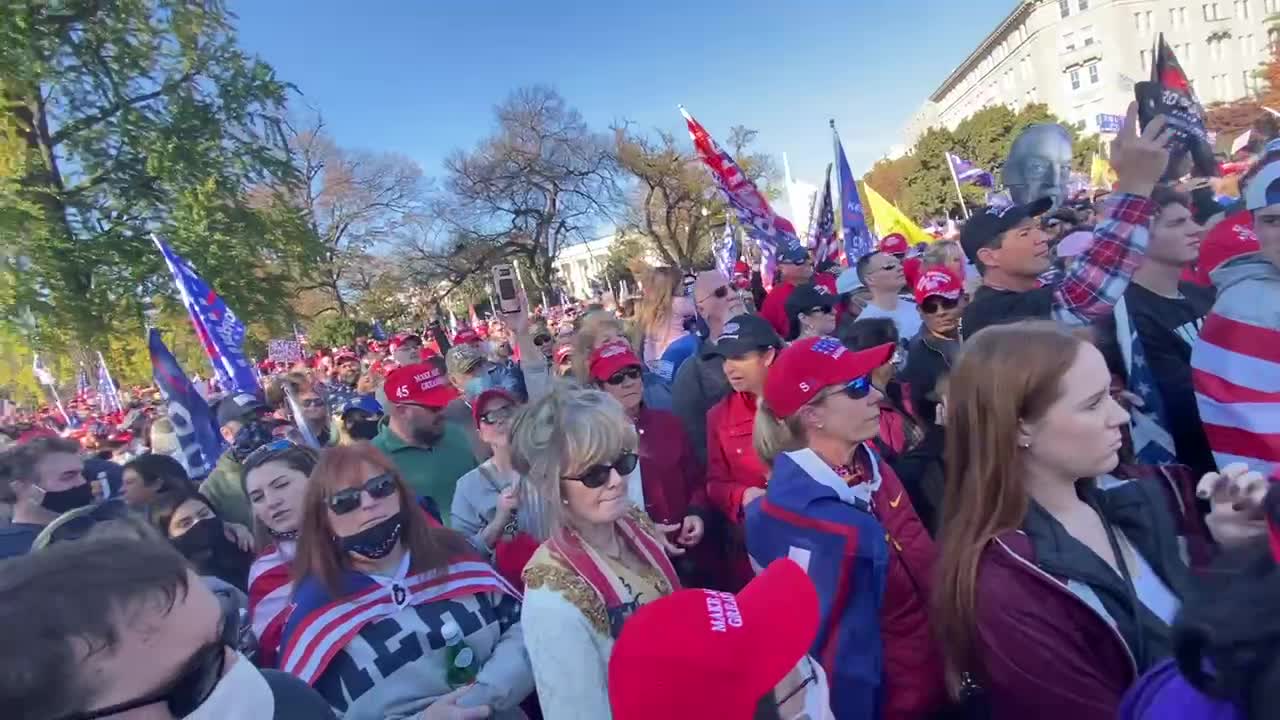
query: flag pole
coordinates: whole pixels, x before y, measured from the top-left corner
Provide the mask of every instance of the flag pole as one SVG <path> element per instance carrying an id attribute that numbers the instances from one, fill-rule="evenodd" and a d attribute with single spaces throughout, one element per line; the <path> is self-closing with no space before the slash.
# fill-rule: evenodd
<path id="1" fill-rule="evenodd" d="M 951 160 L 951 156 L 948 152 L 944 152 L 944 159 L 948 167 L 951 176 L 953 180 L 954 186 L 958 196 L 961 209 L 965 219 L 969 219 L 969 214 L 955 171 L 954 165 Z"/>
<path id="2" fill-rule="evenodd" d="M 105 362 L 105 359 L 100 351 L 96 351 L 97 357 L 101 368 L 116 398 L 116 411 L 119 411 L 123 409 L 118 400 L 118 389 Z"/>

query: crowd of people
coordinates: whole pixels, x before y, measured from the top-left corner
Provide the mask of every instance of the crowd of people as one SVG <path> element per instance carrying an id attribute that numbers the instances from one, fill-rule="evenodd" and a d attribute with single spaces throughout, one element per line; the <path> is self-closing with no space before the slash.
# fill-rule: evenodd
<path id="1" fill-rule="evenodd" d="M 21 720 L 112 718 L 546 718 L 550 720 L 693 718 L 816 720 L 1273 718 L 1280 703 L 1280 497 L 1267 480 L 1280 461 L 1274 417 L 1280 404 L 1280 208 L 1280 149 L 1261 155 L 1228 208 L 1194 182 L 1166 182 L 1170 132 L 1158 118 L 1139 133 L 1132 110 L 1112 149 L 1117 186 L 1082 212 L 1063 212 L 1052 198 L 977 212 L 953 239 L 914 249 L 893 235 L 845 268 L 817 267 L 803 247 L 780 248 L 775 281 L 653 268 L 634 301 L 518 311 L 448 334 L 440 326 L 261 366 L 261 390 L 209 396 L 225 450 L 204 478 L 191 471 L 162 405 L 140 394 L 107 433 L 59 428 L 47 411 L 14 431 L 0 457 L 0 628 L 0 708 Z"/>

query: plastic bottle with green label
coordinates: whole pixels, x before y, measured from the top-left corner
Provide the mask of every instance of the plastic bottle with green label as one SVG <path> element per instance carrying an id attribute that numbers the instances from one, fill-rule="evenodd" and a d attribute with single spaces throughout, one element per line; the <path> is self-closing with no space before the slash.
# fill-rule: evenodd
<path id="1" fill-rule="evenodd" d="M 461 629 L 454 621 L 446 621 L 441 630 L 446 644 L 446 659 L 447 681 L 451 688 L 459 688 L 475 682 L 478 670 L 474 651 L 464 641 Z"/>

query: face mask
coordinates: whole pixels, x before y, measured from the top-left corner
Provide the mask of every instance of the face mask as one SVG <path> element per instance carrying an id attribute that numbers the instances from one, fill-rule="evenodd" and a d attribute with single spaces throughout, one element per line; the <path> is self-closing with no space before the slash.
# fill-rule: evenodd
<path id="1" fill-rule="evenodd" d="M 60 514 L 91 504 L 93 500 L 93 493 L 90 484 L 86 482 L 72 488 L 58 491 L 44 491 L 42 498 L 39 505 L 49 511 Z"/>
<path id="2" fill-rule="evenodd" d="M 466 381 L 464 388 L 464 393 L 469 403 L 473 403 L 484 391 L 495 387 L 497 384 L 491 372 L 484 372 Z"/>
<path id="3" fill-rule="evenodd" d="M 223 720 L 227 718 L 256 717 L 271 717 L 274 713 L 274 694 L 263 675 L 242 655 L 237 654 L 235 661 L 228 672 L 218 682 L 213 691 L 195 711 L 185 716 L 186 720 Z"/>
<path id="4" fill-rule="evenodd" d="M 173 545 L 205 574 L 214 574 L 215 566 L 221 562 L 230 560 L 241 553 L 237 546 L 227 538 L 223 521 L 219 518 L 215 517 L 197 521 L 182 535 L 172 539 Z"/>
<path id="5" fill-rule="evenodd" d="M 353 421 L 347 424 L 348 433 L 353 439 L 360 440 L 372 440 L 377 436 L 379 428 L 379 421 L 375 419 L 367 419 Z"/>
<path id="6" fill-rule="evenodd" d="M 384 520 L 351 536 L 338 538 L 338 542 L 344 551 L 357 554 L 369 559 L 380 559 L 389 554 L 400 538 L 402 525 L 400 513 L 398 512 Z"/>

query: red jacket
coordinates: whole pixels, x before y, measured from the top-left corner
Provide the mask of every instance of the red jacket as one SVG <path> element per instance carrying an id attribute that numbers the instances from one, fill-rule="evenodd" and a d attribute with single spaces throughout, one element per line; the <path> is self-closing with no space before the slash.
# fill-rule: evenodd
<path id="1" fill-rule="evenodd" d="M 640 468 L 646 512 L 656 523 L 679 525 L 687 515 L 704 515 L 708 509 L 706 486 L 706 474 L 678 417 L 671 412 L 642 407 L 635 422 L 639 443 Z M 722 553 L 717 550 L 715 540 L 705 532 L 700 544 L 671 559 L 685 582 L 704 586 L 718 578 L 723 568 Z"/>
<path id="2" fill-rule="evenodd" d="M 742 519 L 741 501 L 744 491 L 750 487 L 765 488 L 769 470 L 755 452 L 752 441 L 757 402 L 756 397 L 748 393 L 732 392 L 711 408 L 707 415 L 707 493 L 711 504 L 736 526 Z"/>
<path id="3" fill-rule="evenodd" d="M 678 418 L 671 412 L 642 407 L 635 421 L 639 442 L 640 467 L 646 511 L 656 523 L 679 524 L 685 516 L 707 509 L 707 480 L 706 475 Z"/>
<path id="4" fill-rule="evenodd" d="M 931 631 L 928 612 L 936 551 L 933 541 L 917 514 L 901 481 L 887 463 L 873 455 L 869 444 L 857 456 L 864 462 L 874 462 L 880 478 L 880 487 L 873 493 L 871 511 L 885 528 L 892 558 L 880 614 L 881 634 L 884 641 L 885 683 L 884 720 L 916 720 L 929 717 L 947 704 L 942 659 Z M 864 475 L 872 477 L 871 468 L 864 466 Z"/>

